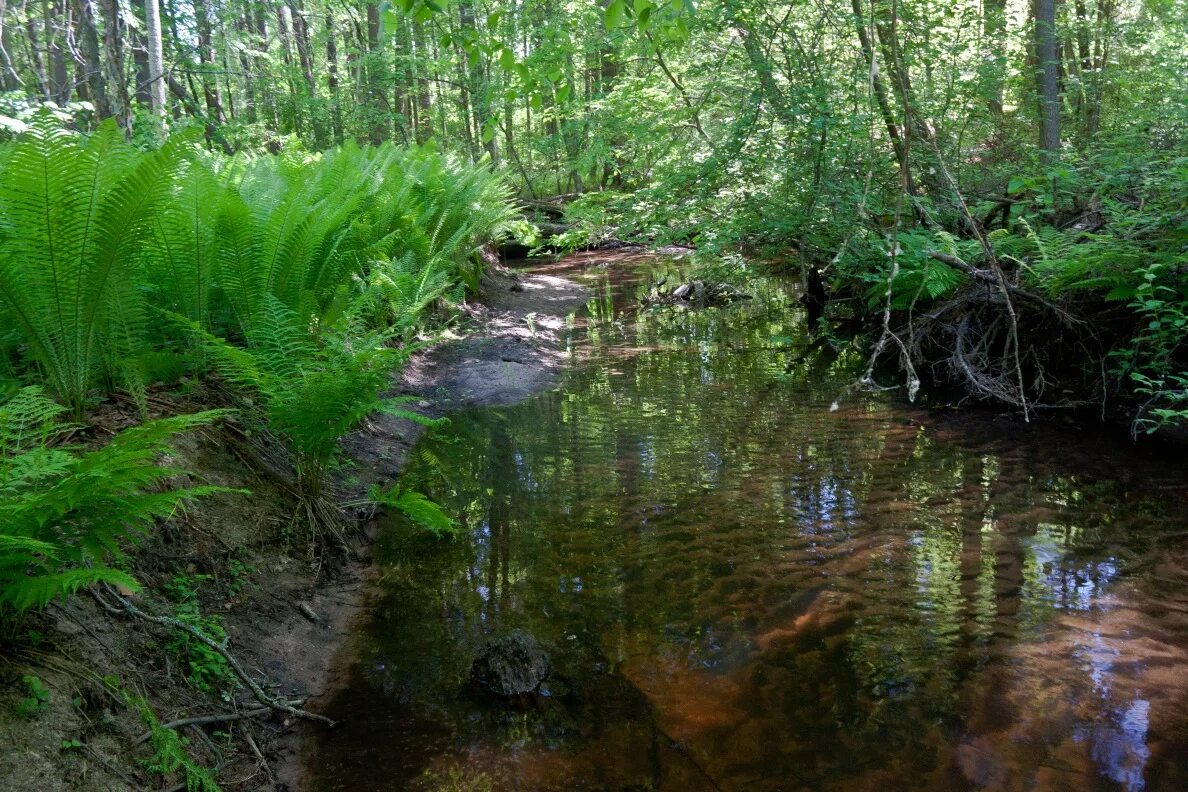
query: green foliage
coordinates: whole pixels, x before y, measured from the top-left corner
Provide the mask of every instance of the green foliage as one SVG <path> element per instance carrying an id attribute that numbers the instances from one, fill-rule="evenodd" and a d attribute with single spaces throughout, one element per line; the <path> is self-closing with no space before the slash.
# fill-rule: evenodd
<path id="1" fill-rule="evenodd" d="M 189 633 L 178 630 L 172 634 L 167 647 L 181 662 L 186 671 L 186 679 L 198 689 L 207 693 L 228 693 L 235 685 L 236 677 L 223 656 Z M 202 615 L 197 588 L 210 577 L 203 575 L 177 575 L 164 586 L 164 591 L 173 605 L 173 617 L 193 627 L 220 644 L 226 642 L 226 633 L 222 625 L 222 618 L 217 615 Z"/>
<path id="2" fill-rule="evenodd" d="M 136 707 L 144 724 L 149 730 L 150 744 L 154 752 L 153 756 L 141 762 L 150 773 L 168 777 L 180 771 L 184 776 L 185 789 L 189 792 L 220 792 L 220 788 L 216 782 L 213 773 L 200 765 L 190 757 L 186 750 L 189 742 L 175 730 L 163 728 L 152 709 L 143 698 L 128 696 L 129 703 Z"/>
<path id="3" fill-rule="evenodd" d="M 49 707 L 52 697 L 51 693 L 38 676 L 34 675 L 23 675 L 22 680 L 27 694 L 18 701 L 17 710 L 22 717 L 32 717 Z"/>
<path id="4" fill-rule="evenodd" d="M 155 206 L 179 158 L 177 146 L 146 155 L 123 143 L 114 124 L 108 123 L 89 139 L 67 132 L 51 114 L 42 111 L 4 155 L 0 171 L 0 305 L 53 392 L 66 402 L 77 417 L 81 413 L 90 390 L 99 380 L 119 378 L 121 360 L 139 348 L 144 327 L 143 299 L 133 279 L 133 255 L 147 239 Z"/>
<path id="5" fill-rule="evenodd" d="M 436 503 L 420 492 L 395 486 L 386 491 L 374 486 L 369 494 L 370 500 L 401 512 L 413 523 L 438 536 L 452 533 L 457 527 L 455 521 Z"/>
<path id="6" fill-rule="evenodd" d="M 962 244 L 945 232 L 928 233 L 916 231 L 898 233 L 894 258 L 899 270 L 891 284 L 892 292 L 891 306 L 895 310 L 906 310 L 917 304 L 926 305 L 951 293 L 966 280 L 964 276 L 952 267 L 931 257 L 930 251 L 939 251 L 960 257 L 968 254 L 969 245 Z M 887 298 L 887 281 L 892 271 L 891 242 L 876 242 L 872 238 L 855 245 L 858 252 L 846 264 L 851 267 L 858 263 L 863 268 L 861 277 L 867 283 L 866 298 L 869 307 L 881 309 Z"/>
<path id="7" fill-rule="evenodd" d="M 19 613 L 99 581 L 134 591 L 139 587 L 130 576 L 111 565 L 123 558 L 122 544 L 144 533 L 155 519 L 168 517 L 187 501 L 221 490 L 215 487 L 161 488 L 174 471 L 156 464 L 156 457 L 166 451 L 171 436 L 207 424 L 226 413 L 216 411 L 152 421 L 119 433 L 105 446 L 90 450 L 64 443 L 75 427 L 60 420 L 64 410 L 36 387 L 27 387 L 0 405 L 0 605 Z"/>
<path id="8" fill-rule="evenodd" d="M 341 453 L 337 441 L 373 411 L 397 411 L 399 400 L 385 400 L 379 395 L 388 386 L 390 373 L 408 354 L 384 345 L 382 335 L 349 336 L 333 332 L 316 333 L 318 326 L 302 325 L 297 314 L 270 296 L 264 297 L 243 348 L 204 331 L 182 317 L 174 318 L 195 334 L 210 356 L 217 373 L 251 401 L 245 401 L 244 410 L 281 437 L 293 452 L 294 469 L 301 492 L 314 497 L 321 493 L 327 473 L 336 466 Z"/>
<path id="9" fill-rule="evenodd" d="M 1142 319 L 1142 324 L 1128 348 L 1115 353 L 1116 370 L 1131 380 L 1136 391 L 1147 399 L 1135 419 L 1134 428 L 1150 433 L 1165 425 L 1188 422 L 1188 363 L 1185 359 L 1185 341 L 1188 336 L 1188 279 L 1182 274 L 1178 276 L 1165 265 L 1154 265 L 1139 269 L 1142 278 L 1130 306 Z"/>

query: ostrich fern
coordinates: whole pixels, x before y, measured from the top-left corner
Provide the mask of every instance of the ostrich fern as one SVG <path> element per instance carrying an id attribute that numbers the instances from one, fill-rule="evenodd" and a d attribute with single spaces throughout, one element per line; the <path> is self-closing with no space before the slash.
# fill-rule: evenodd
<path id="1" fill-rule="evenodd" d="M 52 116 L 43 112 L 7 151 L 0 174 L 0 303 L 29 355 L 43 373 L 47 385 L 79 417 L 90 390 L 99 381 L 119 378 L 121 361 L 141 344 L 143 331 L 143 298 L 135 283 L 133 257 L 146 241 L 158 201 L 172 180 L 172 171 L 180 160 L 180 146 L 173 145 L 146 156 L 124 143 L 113 122 L 105 124 L 89 140 L 64 130 Z"/>
<path id="2" fill-rule="evenodd" d="M 294 472 L 301 495 L 313 501 L 321 495 L 328 473 L 340 463 L 339 440 L 371 412 L 386 411 L 426 423 L 433 422 L 399 408 L 405 400 L 381 398 L 381 392 L 388 386 L 391 371 L 402 363 L 409 353 L 386 347 L 382 336 L 349 336 L 328 330 L 317 333 L 300 316 L 271 296 L 265 296 L 244 348 L 208 333 L 182 317 L 173 318 L 195 334 L 211 357 L 216 371 L 238 392 L 248 397 L 258 421 L 280 436 L 292 452 Z"/>
<path id="3" fill-rule="evenodd" d="M 210 412 L 152 421 L 122 432 L 104 447 L 88 451 L 61 442 L 75 428 L 61 420 L 65 410 L 36 387 L 27 387 L 0 406 L 0 606 L 19 613 L 96 582 L 109 582 L 133 590 L 137 584 L 128 574 L 109 565 L 123 557 L 122 543 L 146 531 L 155 519 L 170 515 L 185 501 L 221 490 L 211 487 L 161 490 L 161 483 L 175 471 L 156 465 L 155 457 L 167 450 L 170 436 L 208 423 L 224 413 Z"/>

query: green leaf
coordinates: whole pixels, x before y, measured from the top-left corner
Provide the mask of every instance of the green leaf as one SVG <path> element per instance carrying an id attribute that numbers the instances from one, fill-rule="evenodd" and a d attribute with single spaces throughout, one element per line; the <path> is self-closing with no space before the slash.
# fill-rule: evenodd
<path id="1" fill-rule="evenodd" d="M 516 60 L 514 52 L 509 47 L 504 47 L 500 55 L 500 66 L 506 71 L 512 71 L 516 64 Z"/>
<path id="2" fill-rule="evenodd" d="M 572 92 L 572 86 L 567 83 L 559 88 L 556 95 L 558 103 L 563 103 L 567 101 Z"/>
<path id="3" fill-rule="evenodd" d="M 409 490 L 401 491 L 397 486 L 385 491 L 376 488 L 371 489 L 370 497 L 375 502 L 400 511 L 414 523 L 438 535 L 452 533 L 456 526 L 455 521 L 437 504 L 421 493 Z"/>
<path id="4" fill-rule="evenodd" d="M 617 28 L 622 24 L 625 13 L 625 4 L 624 0 L 615 0 L 606 8 L 605 19 L 605 25 L 608 30 L 612 30 Z"/>

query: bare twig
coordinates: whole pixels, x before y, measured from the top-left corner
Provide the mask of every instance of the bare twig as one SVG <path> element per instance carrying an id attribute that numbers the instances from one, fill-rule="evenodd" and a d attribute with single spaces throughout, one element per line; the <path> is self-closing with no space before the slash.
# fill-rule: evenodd
<path id="1" fill-rule="evenodd" d="M 249 710 L 201 716 L 197 716 L 170 721 L 159 725 L 164 729 L 175 729 L 190 726 L 196 726 L 232 722 L 258 717 L 276 711 L 273 706 L 265 706 Z M 151 732 L 147 732 L 138 738 L 134 744 L 141 744 L 151 739 Z M 300 707 L 305 701 L 300 699 L 287 702 L 290 707 Z"/>
<path id="2" fill-rule="evenodd" d="M 265 692 L 260 686 L 243 668 L 239 662 L 224 645 L 214 640 L 192 625 L 175 618 L 167 616 L 153 616 L 142 611 L 108 585 L 104 584 L 107 595 L 114 599 L 126 614 L 150 623 L 166 626 L 187 633 L 221 656 L 236 675 L 248 688 L 257 701 L 271 709 L 299 718 L 321 722 L 333 727 L 337 725 L 332 719 L 294 706 Z M 111 612 L 120 610 L 113 608 L 107 608 Z"/>

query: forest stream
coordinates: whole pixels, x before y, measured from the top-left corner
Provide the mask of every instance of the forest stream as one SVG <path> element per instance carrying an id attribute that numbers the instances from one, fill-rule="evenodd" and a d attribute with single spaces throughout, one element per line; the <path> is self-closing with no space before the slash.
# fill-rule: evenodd
<path id="1" fill-rule="evenodd" d="M 721 309 L 641 308 L 640 298 L 659 277 L 678 278 L 671 260 L 649 255 L 594 252 L 531 269 L 580 280 L 597 295 L 566 329 L 572 361 L 559 388 L 517 405 L 464 411 L 420 441 L 403 476 L 458 520 L 457 537 L 438 540 L 394 517 L 379 530 L 376 583 L 351 647 L 347 680 L 324 711 L 343 725 L 315 737 L 304 762 L 314 791 L 407 789 L 900 790 L 914 789 L 1181 790 L 1188 781 L 1188 475 L 1113 433 L 907 405 L 899 395 L 855 392 L 855 360 L 801 357 L 809 344 L 793 284 L 757 278 L 748 285 L 755 298 Z M 529 633 L 547 651 L 552 671 L 536 693 L 502 701 L 475 691 L 470 665 L 491 635 Z"/>

